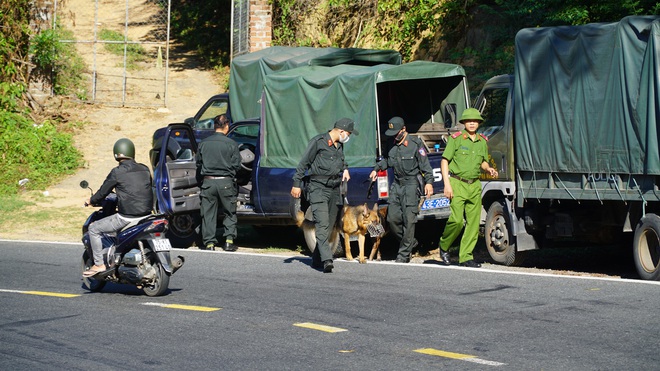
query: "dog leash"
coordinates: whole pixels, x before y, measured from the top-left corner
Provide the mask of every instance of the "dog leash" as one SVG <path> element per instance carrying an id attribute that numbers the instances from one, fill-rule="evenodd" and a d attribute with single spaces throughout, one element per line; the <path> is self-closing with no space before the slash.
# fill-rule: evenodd
<path id="1" fill-rule="evenodd" d="M 375 180 L 371 180 L 371 181 L 368 188 L 367 195 L 367 199 L 371 199 L 371 197 L 375 183 Z"/>
<path id="2" fill-rule="evenodd" d="M 346 180 L 342 180 L 342 181 L 340 185 L 340 193 L 342 197 L 344 205 L 348 205 L 349 203 L 347 197 L 348 182 Z"/>

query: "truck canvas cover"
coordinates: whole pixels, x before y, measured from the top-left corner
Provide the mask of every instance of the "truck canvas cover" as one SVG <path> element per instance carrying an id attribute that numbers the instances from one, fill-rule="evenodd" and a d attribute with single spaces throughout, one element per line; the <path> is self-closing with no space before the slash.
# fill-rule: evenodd
<path id="1" fill-rule="evenodd" d="M 518 170 L 576 173 L 614 173 L 660 175 L 659 141 L 660 99 L 660 16 L 635 16 L 624 18 L 619 22 L 560 27 L 523 29 L 517 35 L 515 41 L 515 130 Z"/>
<path id="2" fill-rule="evenodd" d="M 262 94 L 264 77 L 269 74 L 283 71 L 303 66 L 332 66 L 340 64 L 349 64 L 370 66 L 377 64 L 401 64 L 401 54 L 392 50 L 386 50 L 351 48 L 323 48 L 274 46 L 255 52 L 239 56 L 232 60 L 230 71 L 229 95 L 231 103 L 232 119 L 236 121 L 258 117 L 261 113 L 260 99 Z"/>
<path id="3" fill-rule="evenodd" d="M 387 120 L 394 116 L 403 117 L 410 132 L 414 133 L 425 123 L 445 123 L 445 106 L 449 103 L 454 103 L 459 115 L 468 103 L 467 89 L 464 70 L 459 65 L 420 61 L 400 65 L 382 64 L 374 66 L 339 65 L 331 67 L 317 66 L 304 67 L 265 76 L 262 121 L 262 158 L 259 166 L 277 168 L 295 168 L 305 150 L 309 140 L 314 136 L 332 129 L 334 122 L 344 116 L 355 120 L 359 135 L 353 135 L 345 148 L 346 161 L 350 167 L 367 167 L 374 166 L 380 138 L 387 128 Z"/>

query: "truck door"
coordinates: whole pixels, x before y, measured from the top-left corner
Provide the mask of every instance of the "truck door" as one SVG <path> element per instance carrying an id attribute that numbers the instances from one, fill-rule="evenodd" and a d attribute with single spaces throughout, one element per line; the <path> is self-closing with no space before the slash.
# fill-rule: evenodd
<path id="1" fill-rule="evenodd" d="M 509 180 L 513 179 L 513 173 L 509 171 L 513 167 L 512 144 L 510 141 L 512 127 L 511 114 L 512 102 L 511 98 L 510 79 L 506 76 L 499 76 L 488 81 L 482 90 L 475 103 L 475 107 L 481 111 L 484 121 L 479 127 L 478 132 L 488 138 L 489 158 L 490 165 L 498 171 L 500 180 Z"/>
<path id="2" fill-rule="evenodd" d="M 156 212 L 171 215 L 198 212 L 200 208 L 200 189 L 197 180 L 196 158 L 197 146 L 192 127 L 182 124 L 172 124 L 167 127 L 158 156 L 158 160 L 154 170 L 154 181 L 156 205 Z"/>

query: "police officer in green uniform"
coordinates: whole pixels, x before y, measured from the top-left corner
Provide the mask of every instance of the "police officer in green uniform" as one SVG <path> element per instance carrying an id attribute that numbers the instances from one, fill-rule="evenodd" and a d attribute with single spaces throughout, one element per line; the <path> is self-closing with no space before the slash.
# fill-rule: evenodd
<path id="1" fill-rule="evenodd" d="M 459 254 L 459 265 L 476 268 L 482 266 L 473 260 L 473 250 L 477 241 L 482 204 L 481 195 L 480 170 L 484 170 L 493 178 L 498 177 L 498 172 L 488 164 L 488 157 L 487 138 L 475 132 L 483 119 L 478 109 L 470 108 L 464 111 L 459 121 L 465 125 L 465 129 L 452 135 L 448 142 L 443 154 L 441 165 L 442 176 L 445 181 L 444 195 L 451 200 L 451 215 L 447 222 L 442 236 L 440 240 L 440 252 L 441 264 L 450 265 L 448 249 L 459 235 L 463 227 L 463 221 L 465 216 L 465 230 L 460 243 Z"/>
<path id="2" fill-rule="evenodd" d="M 354 121 L 348 118 L 343 118 L 335 122 L 333 129 L 328 132 L 318 135 L 312 138 L 295 172 L 291 194 L 295 198 L 299 198 L 301 194 L 301 183 L 305 173 L 309 170 L 309 182 L 306 195 L 311 207 L 315 224 L 316 246 L 312 258 L 312 266 L 317 269 L 322 267 L 325 274 L 333 271 L 333 256 L 329 241 L 331 231 L 342 203 L 339 187 L 342 181 L 348 181 L 350 177 L 343 153 L 343 146 L 350 138 L 351 134 L 358 135 Z"/>
<path id="3" fill-rule="evenodd" d="M 390 167 L 394 169 L 395 177 L 394 181 L 390 188 L 389 201 L 387 219 L 391 229 L 400 241 L 396 262 L 405 263 L 409 262 L 412 249 L 418 244 L 414 237 L 420 198 L 418 191 L 417 175 L 421 173 L 424 179 L 424 193 L 427 198 L 433 194 L 433 178 L 432 171 L 423 142 L 417 137 L 407 133 L 404 121 L 401 117 L 393 117 L 388 122 L 388 129 L 385 133 L 386 136 L 394 137 L 394 144 L 388 153 L 388 157 L 378 162 L 370 175 L 371 180 L 377 179 L 377 171 L 386 169 Z"/>
<path id="4" fill-rule="evenodd" d="M 235 179 L 236 173 L 240 168 L 241 160 L 237 143 L 226 136 L 229 130 L 229 119 L 223 114 L 214 118 L 215 133 L 201 141 L 197 155 L 197 168 L 203 179 L 201 192 L 202 238 L 207 250 L 215 250 L 218 241 L 216 236 L 218 207 L 219 205 L 224 216 L 223 221 L 225 243 L 222 248 L 226 251 L 233 251 L 237 249 L 233 242 L 237 235 L 236 225 L 237 221 L 236 211 L 237 197 L 237 187 Z"/>

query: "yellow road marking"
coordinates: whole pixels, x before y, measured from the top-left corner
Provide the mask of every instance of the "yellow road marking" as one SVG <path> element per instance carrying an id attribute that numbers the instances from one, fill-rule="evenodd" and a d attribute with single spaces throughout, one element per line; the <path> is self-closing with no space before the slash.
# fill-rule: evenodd
<path id="1" fill-rule="evenodd" d="M 0 292 L 15 293 L 44 296 L 56 297 L 67 298 L 71 298 L 81 296 L 80 294 L 71 294 L 51 292 L 37 291 L 10 290 L 0 289 Z"/>
<path id="2" fill-rule="evenodd" d="M 306 322 L 307 323 L 298 323 L 292 324 L 295 326 L 312 329 L 331 333 L 335 333 L 339 332 L 348 331 L 345 329 L 323 325 Z"/>
<path id="3" fill-rule="evenodd" d="M 448 358 L 456 359 L 475 358 L 475 356 L 464 354 L 450 352 L 428 348 L 422 348 L 424 349 L 419 349 L 415 350 L 415 352 Z"/>
<path id="4" fill-rule="evenodd" d="M 209 312 L 221 310 L 222 308 L 211 307 L 199 306 L 187 305 L 175 304 L 153 303 L 143 303 L 143 305 L 160 306 L 158 307 L 173 309 L 178 309 L 196 311 Z"/>
<path id="5" fill-rule="evenodd" d="M 449 352 L 435 349 L 431 348 L 425 348 L 421 349 L 413 350 L 419 353 L 448 358 L 454 359 L 476 363 L 485 365 L 496 366 L 500 366 L 505 365 L 504 363 L 486 360 L 481 359 L 475 356 L 464 354 Z"/>

